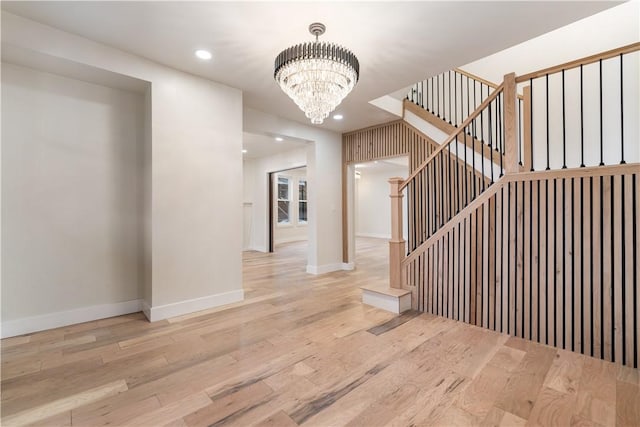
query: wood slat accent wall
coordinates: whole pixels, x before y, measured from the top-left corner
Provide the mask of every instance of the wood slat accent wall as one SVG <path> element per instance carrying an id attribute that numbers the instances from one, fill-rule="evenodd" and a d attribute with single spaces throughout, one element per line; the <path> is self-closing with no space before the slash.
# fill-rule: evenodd
<path id="1" fill-rule="evenodd" d="M 505 176 L 439 231 L 403 263 L 406 288 L 412 290 L 417 309 L 542 343 L 637 368 L 640 364 L 639 352 L 640 298 L 638 279 L 640 198 L 638 194 L 640 165 L 621 166 L 516 174 Z"/>
<path id="2" fill-rule="evenodd" d="M 364 162 L 402 156 L 409 156 L 409 172 L 413 172 L 439 145 L 403 120 L 391 122 L 343 134 L 344 164 Z"/>
<path id="3" fill-rule="evenodd" d="M 409 221 L 408 249 L 413 250 L 425 241 L 472 198 L 470 189 L 461 193 L 458 189 L 487 188 L 490 180 L 451 153 L 446 150 L 440 162 L 434 162 L 432 167 L 420 172 L 407 188 L 406 192 L 408 212 L 404 212 L 403 221 Z M 344 165 L 407 155 L 409 159 L 409 174 L 413 172 L 441 146 L 406 122 L 400 120 L 349 133 L 343 135 Z M 346 257 L 346 246 L 343 251 Z"/>

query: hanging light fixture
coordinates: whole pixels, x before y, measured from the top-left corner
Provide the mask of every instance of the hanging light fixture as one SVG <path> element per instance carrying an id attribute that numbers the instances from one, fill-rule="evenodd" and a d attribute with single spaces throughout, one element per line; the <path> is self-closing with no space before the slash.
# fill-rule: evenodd
<path id="1" fill-rule="evenodd" d="M 318 37 L 325 32 L 326 27 L 320 23 L 314 23 L 309 26 L 310 33 L 316 37 L 315 42 L 302 43 L 284 50 L 275 58 L 274 77 L 282 89 L 301 109 L 313 124 L 321 124 L 351 91 L 359 79 L 359 62 L 355 55 L 347 49 L 334 44 L 318 41 Z"/>

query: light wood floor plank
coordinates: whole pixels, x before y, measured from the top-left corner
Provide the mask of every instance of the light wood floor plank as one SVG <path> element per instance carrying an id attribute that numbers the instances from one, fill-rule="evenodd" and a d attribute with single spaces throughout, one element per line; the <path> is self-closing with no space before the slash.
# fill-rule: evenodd
<path id="1" fill-rule="evenodd" d="M 150 324 L 138 313 L 2 340 L 2 425 L 146 425 L 180 427 L 199 425 L 267 426 L 328 425 L 373 426 L 442 425 L 519 425 L 523 424 L 640 425 L 638 394 L 639 371 L 429 314 L 414 313 L 401 317 L 360 303 L 362 285 L 388 285 L 388 243 L 382 239 L 357 239 L 357 269 L 316 276 L 305 274 L 306 250 L 304 243 L 280 245 L 274 254 L 244 253 L 244 284 L 246 301 Z"/>

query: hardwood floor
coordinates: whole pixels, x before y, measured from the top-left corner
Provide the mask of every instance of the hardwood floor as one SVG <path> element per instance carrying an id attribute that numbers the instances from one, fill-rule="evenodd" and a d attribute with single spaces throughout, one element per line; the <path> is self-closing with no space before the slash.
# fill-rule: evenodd
<path id="1" fill-rule="evenodd" d="M 374 239 L 358 239 L 358 270 L 315 276 L 305 274 L 304 245 L 299 243 L 280 246 L 275 254 L 245 253 L 244 271 L 246 300 L 225 309 L 216 309 L 150 324 L 138 313 L 2 340 L 2 425 L 105 425 L 186 426 L 209 425 L 313 426 L 506 425 L 640 425 L 640 371 L 426 314 L 407 313 L 399 317 L 361 304 L 359 285 L 387 281 L 387 242 Z"/>

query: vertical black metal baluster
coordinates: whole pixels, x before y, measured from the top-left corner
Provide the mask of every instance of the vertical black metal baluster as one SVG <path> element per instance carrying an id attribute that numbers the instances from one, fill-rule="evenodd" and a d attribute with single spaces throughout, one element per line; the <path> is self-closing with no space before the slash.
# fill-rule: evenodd
<path id="1" fill-rule="evenodd" d="M 581 162 L 580 167 L 585 167 L 584 158 L 584 110 L 583 87 L 583 65 L 580 65 L 580 129 L 581 151 Z"/>
<path id="2" fill-rule="evenodd" d="M 626 289 L 625 291 L 626 284 L 626 264 L 625 260 L 626 256 L 625 209 L 625 175 L 621 174 L 621 194 L 623 195 L 621 198 L 621 207 L 620 211 L 621 221 L 621 270 L 622 310 L 622 364 L 626 366 Z"/>
<path id="3" fill-rule="evenodd" d="M 590 244 L 590 258 L 591 262 L 589 262 L 591 283 L 591 292 L 589 292 L 590 300 L 590 312 L 592 318 L 590 322 L 590 344 L 591 342 L 590 356 L 594 357 L 595 348 L 594 339 L 594 321 L 595 317 L 594 308 L 594 294 L 593 290 L 594 278 L 594 245 Z M 589 177 L 589 185 L 590 199 L 592 203 L 589 204 L 590 232 L 590 242 L 593 242 L 594 229 L 595 225 L 593 222 L 593 212 L 594 210 L 593 205 L 593 184 L 594 180 L 593 177 Z"/>
<path id="4" fill-rule="evenodd" d="M 428 111 L 429 111 L 429 80 L 426 80 L 422 82 L 425 83 L 425 101 L 423 107 L 424 108 Z"/>
<path id="5" fill-rule="evenodd" d="M 451 87 L 451 71 L 450 69 L 448 76 L 449 96 L 449 121 L 448 119 L 449 124 L 452 124 L 452 114 L 451 109 L 452 103 L 451 92 L 452 94 Z"/>
<path id="6" fill-rule="evenodd" d="M 437 75 L 436 78 L 436 87 L 437 87 L 436 91 L 436 95 L 437 113 L 437 117 L 441 118 L 440 117 L 440 92 L 439 87 L 440 87 L 439 83 L 440 75 Z"/>
<path id="7" fill-rule="evenodd" d="M 488 111 L 488 145 L 490 157 L 489 161 L 490 161 L 491 174 L 490 185 L 494 183 L 494 171 L 493 154 L 493 150 L 492 146 L 493 140 L 492 136 L 493 132 L 492 125 L 492 113 L 491 104 L 489 104 L 487 109 Z"/>
<path id="8" fill-rule="evenodd" d="M 523 165 L 522 160 L 522 150 L 523 152 L 522 137 L 523 129 L 522 123 L 523 125 L 522 118 L 522 101 L 519 99 L 517 100 L 518 104 L 518 163 L 521 167 Z"/>
<path id="9" fill-rule="evenodd" d="M 575 327 L 573 323 L 575 319 L 574 313 L 575 311 L 575 261 L 574 257 L 575 251 L 575 233 L 574 229 L 575 221 L 574 194 L 575 196 L 574 185 L 575 180 L 572 176 L 571 181 L 571 221 L 572 227 L 570 253 L 572 254 L 571 259 L 571 308 L 571 315 L 572 327 L 570 331 L 574 331 Z M 571 334 L 571 351 L 575 351 L 575 339 L 573 339 L 573 332 Z M 581 221 L 582 224 L 582 218 Z"/>
<path id="10" fill-rule="evenodd" d="M 475 80 L 473 80 L 473 100 L 474 112 L 477 108 L 476 91 L 476 87 L 477 85 Z"/>
<path id="11" fill-rule="evenodd" d="M 458 149 L 459 151 L 459 146 L 458 139 L 457 136 L 454 140 L 456 152 L 455 161 L 455 169 L 456 191 L 456 214 L 460 212 L 460 194 L 459 171 L 459 158 L 460 160 Z"/>
<path id="12" fill-rule="evenodd" d="M 477 198 L 476 179 L 476 173 L 475 160 L 476 156 L 475 149 L 475 118 L 474 118 L 471 123 L 471 130 L 472 134 L 471 139 L 472 143 L 472 147 L 471 151 L 472 155 L 472 162 L 473 182 L 473 196 L 472 201 L 476 196 Z"/>
<path id="13" fill-rule="evenodd" d="M 503 238 L 507 235 L 505 233 L 504 220 L 504 211 L 505 207 L 504 202 L 504 187 L 498 191 L 500 191 L 501 205 L 500 213 L 501 217 L 500 223 L 501 231 L 501 235 Z M 501 299 L 504 300 L 505 298 L 505 289 L 504 266 L 504 251 L 501 246 L 500 254 L 501 260 L 500 264 L 501 268 L 500 276 L 501 274 L 501 284 L 502 288 L 501 293 Z M 502 309 L 503 305 L 501 300 L 501 313 L 500 332 L 503 332 L 504 316 L 504 312 Z M 509 311 L 509 307 L 508 296 L 507 299 L 507 312 Z M 506 287 L 508 289 L 508 281 Z"/>
<path id="14" fill-rule="evenodd" d="M 506 188 L 507 188 L 507 244 L 507 273 L 506 277 L 507 289 L 507 334 L 511 334 L 510 321 L 510 309 L 511 299 L 510 301 L 511 289 L 510 283 L 511 277 L 510 275 L 511 271 L 511 256 L 510 258 L 511 240 L 510 236 L 511 230 L 511 183 L 508 183 Z"/>
<path id="15" fill-rule="evenodd" d="M 424 107 L 424 81 L 420 81 L 420 89 L 419 104 L 423 109 Z"/>
<path id="16" fill-rule="evenodd" d="M 565 229 L 566 225 L 566 212 L 563 212 L 562 217 L 562 263 L 562 333 L 562 348 L 566 350 L 566 313 L 567 309 L 566 300 L 566 286 L 565 282 L 566 276 L 564 273 L 566 272 L 566 257 L 564 256 L 566 249 L 565 247 L 566 243 L 566 233 Z M 562 178 L 561 184 L 562 186 L 562 197 L 561 201 L 564 205 L 565 197 L 565 178 Z"/>
<path id="17" fill-rule="evenodd" d="M 563 154 L 563 164 L 562 169 L 567 169 L 566 160 L 566 125 L 565 102 L 565 71 L 563 68 L 562 73 L 562 130 L 563 134 L 562 138 Z"/>
<path id="18" fill-rule="evenodd" d="M 493 330 L 496 331 L 498 330 L 498 326 L 496 324 L 496 317 L 498 312 L 498 308 L 496 305 L 498 301 L 498 293 L 496 277 L 498 277 L 498 215 L 496 211 L 497 210 L 496 206 L 498 202 L 498 195 L 497 193 L 492 197 L 493 201 L 493 237 L 494 241 L 493 250 Z"/>
<path id="19" fill-rule="evenodd" d="M 553 179 L 552 183 L 554 191 L 553 198 L 553 220 L 554 224 L 553 233 L 553 244 L 554 256 L 552 261 L 553 263 L 553 273 L 552 277 L 553 281 L 554 296 L 553 301 L 553 320 L 554 318 L 553 326 L 555 330 L 554 333 L 554 341 L 553 346 L 557 346 L 558 335 L 557 333 L 557 298 L 558 300 L 556 273 L 557 269 L 556 260 L 558 255 L 557 246 L 558 248 L 557 241 L 558 229 L 557 225 L 558 221 L 557 201 L 558 195 L 556 181 L 556 179 Z"/>
<path id="20" fill-rule="evenodd" d="M 545 231 L 546 235 L 545 242 L 545 249 L 546 253 L 545 258 L 546 263 L 545 268 L 545 300 L 546 298 L 545 307 L 545 318 L 546 316 L 545 325 L 545 344 L 549 345 L 549 336 L 548 332 L 549 326 L 549 318 L 548 314 L 549 310 L 549 276 L 548 274 L 549 254 L 549 195 L 548 188 L 549 190 L 549 180 L 545 178 L 545 194 L 546 200 L 545 207 L 546 205 L 545 214 Z"/>
<path id="21" fill-rule="evenodd" d="M 602 58 L 599 61 L 599 96 L 600 118 L 600 166 L 604 166 L 603 155 L 603 99 L 602 76 Z"/>
<path id="22" fill-rule="evenodd" d="M 600 178 L 600 217 L 600 293 L 600 318 L 601 322 L 600 333 L 600 341 L 601 345 L 600 348 L 601 351 L 600 358 L 604 360 L 604 350 L 605 346 L 604 335 L 604 301 L 605 297 L 604 290 L 604 268 L 601 267 L 604 265 L 604 224 L 604 199 L 603 195 L 604 191 L 604 182 L 602 174 L 599 178 Z"/>
<path id="23" fill-rule="evenodd" d="M 621 52 L 620 57 L 620 121 L 621 133 L 620 137 L 621 141 L 621 159 L 620 164 L 625 164 L 624 155 L 624 115 L 623 92 L 624 94 L 623 85 L 623 55 Z"/>
<path id="24" fill-rule="evenodd" d="M 530 149 L 531 153 L 530 160 L 531 162 L 530 171 L 534 171 L 534 164 L 533 159 L 534 147 L 533 130 L 534 126 L 533 121 L 533 99 L 534 93 L 533 80 L 531 77 L 530 82 L 530 138 L 530 142 L 531 146 Z"/>
<path id="25" fill-rule="evenodd" d="M 444 150 L 438 154 L 438 158 L 440 169 L 439 171 L 440 175 L 440 182 L 441 184 L 439 189 L 440 191 L 440 212 L 439 210 L 440 216 L 440 223 L 438 228 L 444 226 L 444 196 L 445 198 L 444 189 L 444 179 L 445 181 L 443 166 L 443 162 Z"/>
<path id="26" fill-rule="evenodd" d="M 445 114 L 446 116 L 446 107 L 445 100 L 446 96 L 445 85 L 445 75 L 446 74 L 442 73 L 442 85 L 441 90 L 442 90 L 441 94 L 442 100 L 442 119 L 446 121 Z"/>
<path id="27" fill-rule="evenodd" d="M 483 193 L 485 189 L 485 184 L 486 180 L 484 163 L 485 163 L 484 157 L 485 149 L 484 151 L 485 141 L 483 137 L 483 120 L 484 110 L 480 112 L 480 141 L 479 139 L 480 144 L 481 154 L 482 184 L 481 188 Z M 491 153 L 490 149 L 489 151 L 490 155 Z M 482 98 L 482 92 L 481 95 Z"/>
<path id="28" fill-rule="evenodd" d="M 463 130 L 464 140 L 464 145 L 463 143 L 464 151 L 464 205 L 465 207 L 468 203 L 468 183 L 467 164 L 468 166 L 467 157 L 467 129 L 466 126 Z"/>
<path id="29" fill-rule="evenodd" d="M 457 87 L 457 77 L 458 73 L 454 71 L 454 126 L 458 128 L 458 114 L 457 116 L 458 110 Z"/>
<path id="30" fill-rule="evenodd" d="M 637 262 L 633 262 L 633 283 L 637 285 L 632 287 L 633 291 L 633 319 L 637 318 L 638 309 L 637 305 L 638 299 L 637 295 L 638 287 Z M 636 202 L 637 192 L 636 183 L 638 175 L 633 173 L 632 178 L 632 218 L 638 218 L 636 208 L 637 204 Z M 637 261 L 637 221 L 632 221 L 632 259 Z M 637 362 L 638 360 L 638 328 L 634 326 L 633 331 L 634 336 L 633 345 L 634 362 L 633 367 L 637 369 L 639 367 Z"/>
<path id="31" fill-rule="evenodd" d="M 529 315 L 531 318 L 529 324 L 529 338 L 533 341 L 533 318 L 532 320 L 533 312 L 533 267 L 533 230 L 534 226 L 533 221 L 533 197 L 532 193 L 533 185 L 533 181 L 529 180 L 529 225 L 529 266 Z M 535 228 L 539 227 L 536 223 Z"/>
<path id="32" fill-rule="evenodd" d="M 611 277 L 615 278 L 615 268 L 616 264 L 614 255 L 616 254 L 614 250 L 615 246 L 614 238 L 616 233 L 614 232 L 615 228 L 614 219 L 615 219 L 614 204 L 614 178 L 613 174 L 610 178 L 611 191 L 610 192 L 610 206 L 611 212 L 610 216 L 611 244 L 610 252 L 611 258 Z M 612 286 L 610 294 L 611 308 L 611 342 L 612 362 L 616 363 L 615 344 L 615 287 L 612 280 Z M 623 280 L 622 287 L 625 285 Z"/>
<path id="33" fill-rule="evenodd" d="M 540 324 L 541 314 L 540 289 L 541 278 L 540 247 L 540 222 L 541 217 L 540 212 L 540 189 L 541 185 L 540 180 L 536 180 L 537 194 L 537 225 L 537 249 L 536 254 L 538 258 L 537 267 L 537 296 L 538 300 L 537 307 L 537 328 L 538 342 L 542 343 L 541 338 Z"/>
<path id="34" fill-rule="evenodd" d="M 496 99 L 497 106 L 498 116 L 499 125 L 497 130 L 499 134 L 499 145 L 500 145 L 499 149 L 500 157 L 499 155 L 500 163 L 500 177 L 502 177 L 504 173 L 503 163 L 504 149 L 503 129 L 502 112 L 501 104 L 502 98 L 502 93 L 499 93 Z"/>
<path id="35" fill-rule="evenodd" d="M 549 76 L 550 75 L 546 74 L 546 170 L 550 170 L 550 139 L 549 118 Z"/>
<path id="36" fill-rule="evenodd" d="M 484 114 L 484 109 L 480 114 L 480 139 L 485 146 L 486 142 L 486 141 L 484 129 L 484 122 L 483 118 Z M 482 103 L 483 99 L 483 85 L 484 84 L 480 83 L 480 103 Z"/>
<path id="37" fill-rule="evenodd" d="M 461 251 L 461 236 L 460 234 L 461 224 L 459 221 L 456 227 L 457 227 L 457 256 L 458 260 L 457 267 L 457 288 L 458 292 L 457 305 L 457 319 L 455 320 L 460 320 L 460 313 L 461 293 L 461 289 L 460 284 L 462 280 L 461 277 L 461 264 L 465 261 L 461 257 L 460 253 Z"/>
<path id="38" fill-rule="evenodd" d="M 447 190 L 449 194 L 449 204 L 448 209 L 449 215 L 449 219 L 453 217 L 452 202 L 452 194 L 453 190 L 452 179 L 452 166 L 451 162 L 452 160 L 451 143 L 449 143 L 448 152 L 448 173 L 449 175 L 448 186 Z"/>
<path id="39" fill-rule="evenodd" d="M 583 184 L 584 178 L 580 178 L 580 219 L 581 217 L 580 226 L 580 255 L 581 253 L 580 262 L 580 272 L 581 281 L 580 285 L 582 289 L 581 294 L 580 306 L 581 320 L 580 318 L 581 330 L 581 344 L 580 353 L 584 354 L 585 329 L 584 320 L 584 295 L 586 291 L 584 285 L 586 281 L 584 279 L 585 274 L 584 273 L 584 188 Z"/>
<path id="40" fill-rule="evenodd" d="M 467 113 L 465 117 L 465 119 L 469 117 L 470 115 L 470 87 L 469 78 L 467 75 Z"/>
<path id="41" fill-rule="evenodd" d="M 463 222 L 463 230 L 462 235 L 465 236 L 462 240 L 463 243 L 462 248 L 463 257 L 465 262 L 462 262 L 463 266 L 463 282 L 464 288 L 462 294 L 462 304 L 463 310 L 466 306 L 466 296 L 467 270 L 466 268 L 468 263 L 466 259 L 466 241 L 467 243 L 466 234 L 466 229 L 467 222 L 466 218 Z M 466 312 L 463 312 L 463 321 L 466 321 Z"/>

